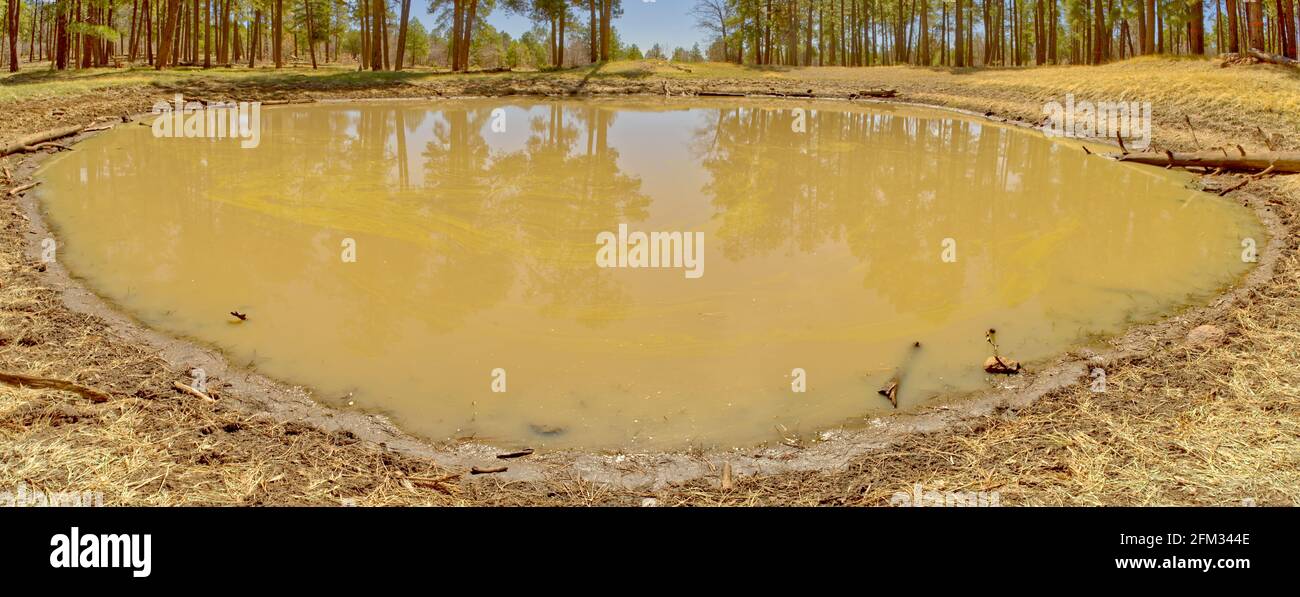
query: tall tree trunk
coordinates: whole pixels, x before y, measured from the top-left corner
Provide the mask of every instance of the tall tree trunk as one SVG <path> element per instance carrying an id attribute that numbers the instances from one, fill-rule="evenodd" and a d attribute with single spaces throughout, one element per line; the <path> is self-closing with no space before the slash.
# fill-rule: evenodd
<path id="1" fill-rule="evenodd" d="M 601 61 L 607 61 L 611 59 L 611 46 L 612 24 L 611 26 L 613 0 L 601 0 L 601 48 L 600 57 Z"/>
<path id="2" fill-rule="evenodd" d="M 372 71 L 379 71 L 383 70 L 384 61 L 383 48 L 382 16 L 384 11 L 384 0 L 372 0 L 370 5 L 371 25 L 371 48 L 370 64 Z"/>
<path id="3" fill-rule="evenodd" d="M 250 69 L 255 67 L 255 62 L 259 54 L 261 42 L 261 24 L 262 14 L 261 10 L 255 8 L 252 29 L 250 35 L 250 42 L 248 66 Z"/>
<path id="4" fill-rule="evenodd" d="M 1104 59 L 1103 50 L 1104 46 L 1104 42 L 1108 36 L 1105 26 L 1104 19 L 1104 9 L 1102 0 L 1094 0 L 1094 25 L 1092 55 L 1092 64 L 1101 64 Z"/>
<path id="5" fill-rule="evenodd" d="M 402 70 L 405 54 L 405 49 L 407 34 L 407 29 L 409 20 L 410 0 L 401 0 L 401 8 L 399 26 L 399 31 L 397 41 L 396 57 L 394 65 L 394 70 Z"/>
<path id="6" fill-rule="evenodd" d="M 1190 39 L 1190 52 L 1194 55 L 1205 55 L 1204 40 L 1204 22 L 1203 5 L 1202 0 L 1190 0 L 1190 29 L 1189 33 Z"/>
<path id="7" fill-rule="evenodd" d="M 954 19 L 954 66 L 959 68 L 966 66 L 965 59 L 963 31 L 964 33 L 963 12 L 963 0 L 955 0 Z"/>
<path id="8" fill-rule="evenodd" d="M 158 56 L 155 66 L 155 70 L 160 70 L 169 63 L 177 22 L 180 4 L 180 0 L 168 0 L 164 27 L 159 45 Z"/>
<path id="9" fill-rule="evenodd" d="M 305 35 L 313 70 L 317 69 L 316 54 L 314 48 L 314 42 L 312 38 L 314 29 L 313 24 L 310 0 L 303 0 L 305 13 L 305 22 L 306 28 Z"/>
<path id="10" fill-rule="evenodd" d="M 1265 40 L 1263 18 L 1263 6 L 1261 1 L 1255 0 L 1256 1 L 1246 2 L 1248 19 L 1249 35 L 1249 41 L 1252 49 L 1260 51 L 1265 51 Z"/>
<path id="11" fill-rule="evenodd" d="M 275 12 L 272 36 L 273 44 L 272 53 L 276 69 L 283 67 L 283 0 L 275 0 Z"/>
<path id="12" fill-rule="evenodd" d="M 476 23 L 476 19 L 477 7 L 479 0 L 468 0 L 468 6 L 465 12 L 465 24 L 462 30 L 461 57 L 462 69 L 468 71 L 470 64 L 470 52 L 472 40 L 472 32 Z M 561 30 L 563 30 L 563 23 L 561 23 Z"/>
<path id="13" fill-rule="evenodd" d="M 7 34 L 9 46 L 9 68 L 10 72 L 17 72 L 19 68 L 18 33 L 20 24 L 21 4 L 19 0 L 8 0 L 7 23 Z"/>

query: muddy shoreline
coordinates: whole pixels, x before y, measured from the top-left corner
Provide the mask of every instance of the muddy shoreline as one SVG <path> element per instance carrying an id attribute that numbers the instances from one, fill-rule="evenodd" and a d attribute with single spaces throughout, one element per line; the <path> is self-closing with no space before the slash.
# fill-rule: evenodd
<path id="1" fill-rule="evenodd" d="M 510 471 L 496 476 L 501 481 L 544 481 L 557 475 L 632 488 L 650 487 L 716 476 L 726 461 L 738 476 L 778 474 L 793 471 L 827 471 L 839 469 L 861 454 L 890 447 L 904 437 L 951 428 L 955 424 L 989 416 L 1010 416 L 1050 393 L 1082 382 L 1085 371 L 1092 366 L 1108 367 L 1147 354 L 1163 343 L 1179 342 L 1193 326 L 1221 320 L 1232 302 L 1272 278 L 1282 243 L 1288 232 L 1268 203 L 1248 188 L 1233 195 L 1248 202 L 1268 230 L 1271 242 L 1243 284 L 1216 298 L 1208 305 L 1191 308 L 1155 323 L 1137 326 L 1111 341 L 1112 349 L 1100 352 L 1082 350 L 1069 353 L 1030 374 L 1010 379 L 1007 387 L 954 403 L 923 408 L 919 411 L 875 419 L 862 429 L 832 429 L 822 432 L 822 440 L 801 448 L 779 445 L 732 450 L 625 454 L 568 450 L 541 453 L 509 462 Z M 268 413 L 278 421 L 302 423 L 331 432 L 344 431 L 397 452 L 454 468 L 494 465 L 502 447 L 473 443 L 439 446 L 405 434 L 382 416 L 330 408 L 313 401 L 308 392 L 231 364 L 214 349 L 145 328 L 81 285 L 59 263 L 53 263 L 40 275 L 41 283 L 59 292 L 68 309 L 103 319 L 122 342 L 145 346 L 159 354 L 169 364 L 176 380 L 185 381 L 189 368 L 204 367 L 224 402 L 250 413 Z M 50 236 L 32 193 L 26 195 L 18 203 L 29 224 L 26 236 L 27 258 L 35 262 L 39 260 L 40 240 Z M 530 92 L 492 93 L 493 89 L 471 88 L 465 95 L 575 96 L 543 89 Z M 30 154 L 14 173 L 14 183 L 22 184 L 39 165 L 43 156 Z M 895 103 L 951 110 L 969 118 L 988 118 L 984 114 L 900 98 Z M 359 100 L 354 94 L 313 94 L 288 101 Z M 638 89 L 621 88 L 616 93 L 664 96 L 648 81 Z M 993 122 L 1031 127 L 1032 123 L 996 117 Z M 720 86 L 715 82 L 710 89 L 772 90 Z M 216 95 L 204 99 L 259 99 Z M 439 95 L 392 99 L 435 99 L 449 96 Z M 764 98 L 782 97 L 764 92 Z M 669 94 L 691 91 L 670 89 Z M 609 93 L 593 89 L 591 95 Z M 100 117 L 119 116 L 110 111 Z M 855 101 L 888 102 L 874 99 Z"/>

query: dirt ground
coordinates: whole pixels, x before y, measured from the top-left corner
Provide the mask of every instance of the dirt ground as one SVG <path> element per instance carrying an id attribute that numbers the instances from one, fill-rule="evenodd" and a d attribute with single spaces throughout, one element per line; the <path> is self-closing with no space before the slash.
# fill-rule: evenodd
<path id="1" fill-rule="evenodd" d="M 187 368 L 135 334 L 123 333 L 120 319 L 75 308 L 70 289 L 30 255 L 35 224 L 18 199 L 2 191 L 24 184 L 36 157 L 18 153 L 0 162 L 0 371 L 65 379 L 110 392 L 112 399 L 96 404 L 75 393 L 0 385 L 0 490 L 100 491 L 107 505 L 212 504 L 669 505 L 888 505 L 892 496 L 920 484 L 927 490 L 998 492 L 1003 505 L 1182 504 L 1300 504 L 1300 266 L 1297 262 L 1296 210 L 1300 203 L 1300 176 L 1265 176 L 1230 194 L 1272 218 L 1278 237 L 1265 256 L 1270 266 L 1252 284 L 1209 305 L 1114 339 L 1115 349 L 1105 358 L 1108 392 L 1093 394 L 1083 382 L 1062 384 L 1027 402 L 996 408 L 913 432 L 895 434 L 829 469 L 764 473 L 738 466 L 726 488 L 721 478 L 726 455 L 620 455 L 611 466 L 654 471 L 658 459 L 696 459 L 712 474 L 640 484 L 594 482 L 573 460 L 532 457 L 543 474 L 526 479 L 469 474 L 471 459 L 449 458 L 261 407 L 268 401 L 241 396 L 238 385 L 213 402 L 172 390 L 172 382 L 188 380 Z M 997 119 L 1037 123 L 1044 103 L 1070 94 L 1102 101 L 1152 101 L 1156 150 L 1241 145 L 1247 149 L 1300 148 L 1300 72 L 1269 64 L 1220 67 L 1215 61 L 1144 58 L 1102 67 L 972 70 L 889 68 L 764 69 L 719 65 L 676 67 L 662 63 L 617 63 L 594 71 L 456 76 L 427 72 L 378 74 L 247 71 L 165 74 L 104 70 L 65 75 L 30 71 L 0 79 L 0 145 L 30 132 L 146 112 L 154 101 L 182 92 L 187 98 L 257 100 L 485 95 L 694 94 L 704 91 L 849 98 L 869 89 L 894 89 L 900 101 L 961 109 Z M 1242 176 L 1203 176 L 1210 190 L 1236 185 Z M 1190 329 L 1208 322 L 1223 333 L 1188 340 Z"/>

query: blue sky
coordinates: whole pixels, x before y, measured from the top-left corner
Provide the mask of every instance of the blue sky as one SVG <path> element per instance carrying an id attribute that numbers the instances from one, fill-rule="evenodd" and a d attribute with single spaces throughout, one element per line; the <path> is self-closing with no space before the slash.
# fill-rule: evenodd
<path id="1" fill-rule="evenodd" d="M 706 49 L 705 32 L 695 27 L 695 19 L 688 14 L 694 0 L 656 0 L 652 2 L 641 0 L 623 0 L 624 15 L 614 20 L 614 24 L 625 44 L 636 43 L 644 52 L 655 43 L 661 43 L 667 52 L 677 45 L 688 49 L 695 43 L 700 43 L 702 51 Z M 531 28 L 527 18 L 503 12 L 499 9 L 488 17 L 488 22 L 500 30 L 505 31 L 516 37 Z M 416 2 L 412 4 L 412 12 L 427 26 L 432 25 L 432 17 L 427 14 L 427 4 Z M 588 13 L 582 12 L 582 20 L 586 21 Z"/>

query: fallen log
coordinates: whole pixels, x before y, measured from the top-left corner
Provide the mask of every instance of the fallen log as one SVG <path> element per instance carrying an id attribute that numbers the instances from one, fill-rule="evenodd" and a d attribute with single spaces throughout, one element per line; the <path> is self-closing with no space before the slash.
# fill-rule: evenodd
<path id="1" fill-rule="evenodd" d="M 26 147 L 50 141 L 75 134 L 82 131 L 85 125 L 70 125 L 67 126 L 49 130 L 22 137 L 10 143 L 0 147 L 0 156 L 8 155 L 14 153 L 24 150 Z"/>
<path id="2" fill-rule="evenodd" d="M 896 90 L 890 89 L 875 89 L 871 90 L 859 91 L 851 95 L 851 97 L 868 97 L 891 98 L 896 96 L 897 94 Z"/>
<path id="3" fill-rule="evenodd" d="M 1284 56 L 1267 53 L 1259 50 L 1251 49 L 1246 52 L 1251 56 L 1262 61 L 1275 64 L 1291 66 L 1300 66 L 1300 61 Z"/>
<path id="4" fill-rule="evenodd" d="M 1271 168 L 1271 172 L 1288 173 L 1300 173 L 1300 152 L 1291 151 L 1283 152 L 1276 151 L 1253 153 L 1248 153 L 1239 150 L 1235 155 L 1226 151 L 1212 150 L 1211 151 L 1150 153 L 1112 154 L 1108 155 L 1118 161 L 1166 167 L 1191 167 L 1220 168 L 1224 170 L 1247 171 L 1262 171 Z"/>
<path id="5" fill-rule="evenodd" d="M 61 379 L 32 376 L 21 374 L 0 372 L 0 382 L 21 387 L 41 389 L 51 389 L 72 392 L 87 398 L 96 404 L 108 401 L 110 396 L 106 393 L 99 390 Z"/>

